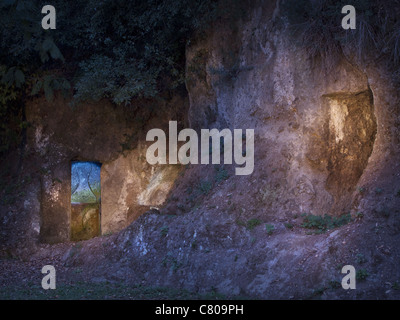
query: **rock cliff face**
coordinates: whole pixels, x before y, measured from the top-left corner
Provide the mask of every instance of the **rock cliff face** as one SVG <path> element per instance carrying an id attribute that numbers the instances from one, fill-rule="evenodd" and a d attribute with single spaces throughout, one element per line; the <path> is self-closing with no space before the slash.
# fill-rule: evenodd
<path id="1" fill-rule="evenodd" d="M 359 180 L 365 170 L 374 147 L 377 131 L 376 109 L 381 110 L 382 106 L 376 104 L 368 75 L 362 68 L 343 58 L 327 69 L 323 63 L 315 65 L 304 48 L 295 45 L 286 25 L 275 26 L 274 19 L 278 9 L 271 5 L 265 7 L 259 6 L 254 9 L 250 17 L 233 32 L 226 24 L 218 25 L 205 37 L 188 47 L 188 73 L 193 80 L 187 82 L 190 101 L 189 120 L 193 127 L 255 128 L 255 177 L 265 176 L 265 186 L 276 194 L 277 200 L 272 204 L 274 215 L 283 216 L 290 212 L 308 212 L 318 215 L 324 214 L 339 215 L 350 211 Z"/>
<path id="2" fill-rule="evenodd" d="M 28 147 L 40 173 L 40 179 L 31 185 L 24 208 L 33 221 L 29 229 L 44 242 L 68 241 L 70 224 L 70 164 L 73 160 L 102 162 L 102 234 L 114 232 L 112 237 L 88 240 L 79 251 L 74 247 L 64 253 L 63 263 L 70 267 L 81 267 L 87 277 L 205 291 L 211 288 L 225 294 L 254 296 L 264 298 L 305 298 L 322 286 L 326 298 L 389 297 L 391 293 L 379 291 L 380 284 L 397 281 L 400 275 L 395 263 L 400 257 L 400 250 L 392 245 L 399 240 L 400 222 L 398 212 L 400 198 L 399 161 L 400 126 L 399 92 L 388 71 L 378 60 L 363 64 L 347 52 L 339 59 L 329 62 L 310 59 L 306 49 L 294 42 L 287 24 L 279 19 L 279 0 L 255 5 L 247 16 L 231 24 L 221 20 L 187 46 L 187 98 L 175 97 L 159 108 L 143 102 L 137 104 L 144 110 L 152 110 L 143 123 L 137 123 L 141 112 L 130 118 L 125 110 L 104 102 L 79 106 L 78 116 L 60 99 L 52 103 L 41 100 L 33 101 L 27 108 L 27 116 L 32 125 L 28 132 Z M 175 165 L 152 166 L 147 163 L 145 135 L 152 127 L 167 130 L 168 120 L 178 120 L 180 128 L 255 129 L 255 169 L 250 176 L 235 176 L 232 165 L 190 165 L 184 169 Z M 353 264 L 359 267 L 356 256 L 361 254 L 365 257 L 371 281 L 364 284 L 358 292 L 347 292 L 334 286 L 328 291 L 329 283 L 336 283 L 342 279 L 338 265 Z M 303 213 L 320 216 L 326 214 L 335 217 L 351 213 L 353 222 L 336 230 L 312 236 L 301 226 Z M 160 210 L 148 211 L 153 205 Z"/>
<path id="3" fill-rule="evenodd" d="M 399 272 L 392 262 L 400 257 L 400 252 L 392 245 L 399 237 L 398 203 L 398 142 L 399 96 L 387 70 L 376 62 L 367 66 L 343 56 L 328 67 L 323 60 L 316 64 L 301 46 L 295 45 L 285 24 L 278 26 L 274 19 L 279 15 L 279 7 L 271 2 L 255 7 L 246 19 L 236 21 L 235 28 L 223 21 L 218 23 L 206 34 L 191 43 L 187 49 L 187 88 L 189 97 L 188 124 L 197 130 L 204 128 L 255 129 L 255 170 L 250 176 L 235 176 L 231 166 L 189 166 L 175 184 L 168 202 L 161 210 L 162 215 L 147 213 L 110 241 L 109 263 L 117 265 L 119 273 L 114 280 L 123 279 L 128 282 L 172 286 L 198 291 L 214 290 L 229 295 L 247 295 L 265 298 L 309 298 L 317 292 L 327 298 L 380 298 L 392 296 L 393 292 L 380 290 L 378 283 L 394 283 Z M 310 235 L 302 226 L 302 213 L 337 217 L 350 212 L 354 221 L 343 227 L 318 235 Z M 371 282 L 361 283 L 358 292 L 347 292 L 340 288 L 341 275 L 337 265 L 353 264 L 358 268 L 368 268 Z M 92 273 L 102 274 L 105 266 L 95 268 L 96 252 L 102 250 L 92 243 L 79 254 L 65 260 L 73 265 L 85 265 Z M 377 247 L 385 248 L 383 254 Z"/>
<path id="4" fill-rule="evenodd" d="M 42 242 L 56 243 L 70 240 L 71 222 L 71 161 L 96 161 L 101 163 L 101 234 L 120 231 L 152 206 L 159 206 L 163 204 L 180 170 L 180 166 L 150 166 L 146 161 L 146 131 L 154 127 L 164 128 L 168 123 L 165 119 L 180 116 L 174 111 L 178 108 L 185 110 L 185 101 L 179 98 L 153 106 L 144 102 L 139 105 L 142 109 L 136 117 L 127 108 L 114 106 L 105 101 L 81 105 L 74 109 L 63 99 L 59 98 L 53 102 L 48 102 L 43 99 L 33 101 L 27 105 L 27 119 L 31 124 L 28 133 L 28 149 L 40 172 L 40 186 L 37 190 L 41 205 L 40 212 L 31 213 L 40 217 L 39 235 Z M 151 108 L 159 108 L 158 113 L 151 114 Z M 150 123 L 146 122 L 146 117 L 151 117 Z"/>

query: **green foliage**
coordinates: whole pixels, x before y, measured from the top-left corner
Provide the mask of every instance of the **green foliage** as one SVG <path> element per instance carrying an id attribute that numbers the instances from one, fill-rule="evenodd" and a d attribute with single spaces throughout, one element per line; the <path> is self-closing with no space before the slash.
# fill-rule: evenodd
<path id="1" fill-rule="evenodd" d="M 39 1 L 3 1 L 0 2 L 0 49 L 0 61 L 8 66 L 13 67 L 19 65 L 23 65 L 28 66 L 41 60 L 32 59 L 35 55 L 38 58 L 37 51 L 49 49 L 48 41 L 43 49 L 38 45 L 43 43 L 44 39 L 44 31 L 41 27 L 40 20 L 38 22 L 38 15 L 41 11 L 39 5 Z"/>
<path id="2" fill-rule="evenodd" d="M 0 84 L 0 104 L 1 108 L 0 111 L 5 112 L 8 103 L 17 99 L 18 92 L 14 86 L 9 86 L 5 84 L 1 83 Z"/>
<path id="3" fill-rule="evenodd" d="M 365 280 L 369 275 L 368 271 L 365 269 L 360 269 L 356 271 L 356 279 L 359 280 Z"/>
<path id="4" fill-rule="evenodd" d="M 21 69 L 20 69 L 16 67 L 12 67 L 5 71 L 3 66 L 3 72 L 1 80 L 1 83 L 5 84 L 7 88 L 11 87 L 15 85 L 16 88 L 21 88 L 25 81 L 25 76 Z"/>
<path id="5" fill-rule="evenodd" d="M 265 227 L 268 235 L 271 235 L 275 229 L 273 225 L 269 224 L 265 224 Z"/>
<path id="6" fill-rule="evenodd" d="M 241 220 L 236 220 L 236 224 L 239 226 L 247 227 L 246 228 L 246 229 L 251 231 L 252 230 L 256 227 L 260 225 L 262 222 L 261 220 L 254 218 L 255 219 L 250 219 L 246 222 L 245 222 Z"/>
<path id="7" fill-rule="evenodd" d="M 42 64 L 50 60 L 50 57 L 55 60 L 61 60 L 63 63 L 65 60 L 59 49 L 56 45 L 51 37 L 47 35 L 43 41 L 44 42 L 38 42 L 35 48 L 39 53 Z"/>
<path id="8" fill-rule="evenodd" d="M 217 3 L 212 0 L 160 0 L 138 1 L 109 0 L 67 1 L 55 0 L 51 3 L 57 10 L 57 29 L 50 32 L 41 27 L 41 9 L 44 4 L 38 0 L 1 0 L 0 5 L 0 60 L 8 69 L 5 80 L 9 83 L 13 82 L 19 86 L 36 73 L 41 75 L 62 69 L 68 72 L 69 80 L 73 79 L 76 100 L 109 98 L 117 104 L 128 103 L 134 97 L 153 97 L 166 88 L 173 89 L 183 84 L 184 76 L 185 47 L 193 32 L 202 29 L 217 16 Z M 65 89 L 65 81 L 58 85 L 55 80 L 48 85 L 55 90 Z M 46 96 L 51 96 L 50 90 L 44 88 Z M 40 83 L 33 92 L 39 92 Z M 26 67 L 26 74 L 22 71 L 21 66 Z"/>
<path id="9" fill-rule="evenodd" d="M 215 181 L 217 183 L 221 182 L 222 181 L 227 180 L 229 178 L 229 174 L 227 170 L 225 168 L 221 167 L 215 167 L 216 172 Z"/>
<path id="10" fill-rule="evenodd" d="M 364 214 L 361 212 L 357 212 L 356 214 L 356 218 L 360 219 L 364 217 Z"/>
<path id="11" fill-rule="evenodd" d="M 262 223 L 263 222 L 258 219 L 251 219 L 247 221 L 246 229 L 247 228 L 249 230 L 253 230 L 254 228 Z"/>
<path id="12" fill-rule="evenodd" d="M 51 3 L 57 10 L 57 29 L 49 31 L 41 27 L 43 1 L 35 0 L 0 0 L 0 7 L 0 116 L 2 120 L 0 131 L 0 155 L 20 142 L 25 130 L 19 126 L 25 126 L 23 108 L 28 91 L 32 96 L 43 92 L 47 100 L 52 101 L 55 91 L 61 91 L 64 95 L 73 94 L 75 103 L 84 100 L 96 100 L 107 98 L 117 104 L 129 104 L 134 97 L 162 97 L 159 93 L 184 87 L 185 71 L 185 49 L 194 33 L 203 31 L 213 21 L 222 15 L 230 15 L 233 21 L 244 15 L 246 4 L 236 0 L 224 0 L 220 3 L 215 0 L 159 0 L 139 1 L 107 0 L 69 1 L 55 0 Z M 204 59 L 198 62 L 204 64 Z"/>
<path id="13" fill-rule="evenodd" d="M 392 289 L 396 290 L 400 290 L 400 282 L 399 281 L 395 281 L 392 285 L 392 287 L 391 285 Z"/>
<path id="14" fill-rule="evenodd" d="M 289 223 L 284 223 L 284 226 L 289 229 L 293 229 L 294 225 L 293 227 L 293 224 Z"/>
<path id="15" fill-rule="evenodd" d="M 24 114 L 25 92 L 28 85 L 30 85 L 32 75 L 41 68 L 43 63 L 47 61 L 50 63 L 58 59 L 63 60 L 61 52 L 55 44 L 49 34 L 46 35 L 40 24 L 41 19 L 39 1 L 30 1 L 2 0 L 0 4 L 0 114 L 1 121 L 0 128 L 0 155 L 6 153 L 13 147 L 15 148 L 23 139 L 27 125 Z"/>
<path id="16" fill-rule="evenodd" d="M 63 77 L 58 77 L 54 75 L 50 74 L 43 77 L 39 79 L 35 79 L 35 81 L 32 87 L 31 95 L 33 96 L 36 95 L 43 90 L 47 101 L 52 101 L 54 96 L 54 91 L 61 90 L 64 97 L 67 97 L 71 88 L 71 85 L 69 81 Z"/>
<path id="17" fill-rule="evenodd" d="M 302 215 L 304 218 L 303 222 L 301 226 L 308 229 L 313 229 L 317 234 L 325 232 L 328 230 L 336 228 L 346 224 L 351 221 L 351 214 L 342 215 L 341 217 L 334 217 L 326 215 L 322 216 L 318 216 L 309 214 L 311 215 Z"/>
<path id="18" fill-rule="evenodd" d="M 188 195 L 186 202 L 190 203 L 193 206 L 196 202 L 197 201 L 199 196 L 204 196 L 208 195 L 214 186 L 219 183 L 229 178 L 229 174 L 227 170 L 222 166 L 216 166 L 215 169 L 215 176 L 212 178 L 208 180 L 200 180 L 198 184 L 194 189 L 190 186 L 185 190 Z"/>
<path id="19" fill-rule="evenodd" d="M 356 263 L 360 264 L 364 264 L 367 260 L 364 255 L 359 253 L 359 254 L 356 255 L 356 260 L 355 258 Z"/>
<path id="20" fill-rule="evenodd" d="M 21 107 L 21 97 L 23 93 L 23 84 L 25 80 L 24 73 L 19 69 L 14 67 L 12 68 L 8 68 L 4 65 L 0 65 L 0 123 L 0 155 L 7 153 L 10 148 L 20 143 L 21 136 L 21 132 L 27 127 L 28 123 L 23 119 Z"/>
<path id="21" fill-rule="evenodd" d="M 68 23 L 58 29 L 60 45 L 74 49 L 73 59 L 80 62 L 77 77 L 75 98 L 78 100 L 108 98 L 118 104 L 128 104 L 133 97 L 154 97 L 162 90 L 166 88 L 175 88 L 183 83 L 184 77 L 184 63 L 185 45 L 193 32 L 206 26 L 208 21 L 215 15 L 215 5 L 213 1 L 187 0 L 160 0 L 139 1 L 105 0 L 100 2 L 93 0 L 82 2 L 67 2 L 56 0 L 54 5 L 63 9 L 63 16 L 68 17 Z M 79 15 L 71 14 L 77 10 L 81 11 Z"/>
<path id="22" fill-rule="evenodd" d="M 100 196 L 101 191 L 101 187 L 99 182 L 97 182 L 92 184 L 91 187 L 93 191 L 93 192 L 88 188 L 82 189 L 78 191 L 71 195 L 71 202 L 82 203 L 96 203 Z"/>
<path id="23" fill-rule="evenodd" d="M 213 185 L 212 182 L 208 181 L 201 181 L 198 187 L 198 189 L 203 195 L 207 195 L 211 190 Z"/>
<path id="24" fill-rule="evenodd" d="M 79 79 L 76 85 L 77 92 L 74 97 L 79 101 L 87 99 L 98 100 L 104 97 L 110 98 L 116 104 L 128 103 L 132 97 L 140 96 L 145 97 L 154 97 L 157 93 L 157 85 L 158 71 L 154 68 L 149 68 L 143 64 L 139 64 L 134 61 L 126 63 L 126 61 L 123 57 L 113 58 L 98 55 L 92 57 L 88 60 L 81 63 L 82 75 Z"/>
<path id="25" fill-rule="evenodd" d="M 246 226 L 246 223 L 244 221 L 240 220 L 236 220 L 236 224 L 239 226 Z"/>

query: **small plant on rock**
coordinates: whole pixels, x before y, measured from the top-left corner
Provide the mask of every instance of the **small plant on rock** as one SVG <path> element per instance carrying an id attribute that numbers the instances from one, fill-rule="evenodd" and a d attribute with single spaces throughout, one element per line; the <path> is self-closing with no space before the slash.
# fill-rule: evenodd
<path id="1" fill-rule="evenodd" d="M 227 170 L 225 168 L 221 167 L 216 167 L 216 172 L 215 181 L 217 184 L 223 181 L 228 179 L 229 178 L 229 174 Z"/>
<path id="2" fill-rule="evenodd" d="M 360 219 L 364 217 L 364 214 L 361 212 L 357 212 L 356 214 L 356 218 Z"/>
<path id="3" fill-rule="evenodd" d="M 269 224 L 265 224 L 265 228 L 267 232 L 268 235 L 271 235 L 275 229 L 273 225 Z"/>
<path id="4" fill-rule="evenodd" d="M 356 279 L 359 280 L 365 280 L 369 275 L 369 274 L 366 269 L 359 269 L 358 271 L 357 269 L 356 275 Z"/>
<path id="5" fill-rule="evenodd" d="M 246 226 L 248 230 L 253 230 L 254 228 L 262 223 L 259 219 L 251 219 L 247 221 L 247 225 Z"/>
<path id="6" fill-rule="evenodd" d="M 320 234 L 328 230 L 336 228 L 346 224 L 351 221 L 351 215 L 347 214 L 340 217 L 333 217 L 326 215 L 322 216 L 318 216 L 310 214 L 308 215 L 303 215 L 304 219 L 303 222 L 302 227 L 308 229 L 313 229 L 315 234 Z"/>
<path id="7" fill-rule="evenodd" d="M 293 229 L 293 227 L 294 227 L 292 223 L 284 223 L 284 226 L 288 229 Z"/>
<path id="8" fill-rule="evenodd" d="M 212 188 L 212 183 L 208 181 L 203 181 L 199 184 L 198 188 L 199 190 L 203 195 L 207 195 L 210 191 Z"/>

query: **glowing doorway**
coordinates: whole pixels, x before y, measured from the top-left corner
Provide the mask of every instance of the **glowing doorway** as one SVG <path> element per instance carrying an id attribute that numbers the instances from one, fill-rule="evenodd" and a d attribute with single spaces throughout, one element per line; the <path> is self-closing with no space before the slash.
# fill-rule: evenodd
<path id="1" fill-rule="evenodd" d="M 101 191 L 100 174 L 101 164 L 97 162 L 80 162 L 76 161 L 71 163 L 71 240 L 74 241 L 86 240 L 101 235 Z"/>

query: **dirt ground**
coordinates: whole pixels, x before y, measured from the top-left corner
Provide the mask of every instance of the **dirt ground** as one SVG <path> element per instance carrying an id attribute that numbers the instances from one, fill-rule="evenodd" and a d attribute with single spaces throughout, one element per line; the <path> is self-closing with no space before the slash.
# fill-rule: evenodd
<path id="1" fill-rule="evenodd" d="M 400 272 L 398 266 L 400 255 L 399 240 L 400 220 L 398 210 L 387 212 L 375 211 L 365 215 L 352 216 L 352 221 L 336 228 L 321 232 L 303 227 L 305 217 L 299 217 L 289 222 L 274 220 L 263 223 L 250 223 L 244 224 L 230 221 L 226 214 L 195 211 L 180 215 L 163 214 L 151 212 L 145 214 L 121 232 L 84 241 L 52 245 L 40 244 L 33 255 L 22 257 L 9 257 L 0 259 L 0 299 L 205 299 L 400 299 Z M 357 269 L 357 288 L 353 290 L 343 290 L 340 284 L 342 279 L 341 268 L 349 263 Z M 53 265 L 56 270 L 57 290 L 42 290 L 41 285 L 42 275 L 41 268 L 45 265 Z M 196 240 L 188 230 L 205 220 L 210 221 L 202 230 L 198 228 Z M 210 214 L 214 216 L 213 220 L 207 220 Z M 213 206 L 210 198 L 207 206 Z"/>

